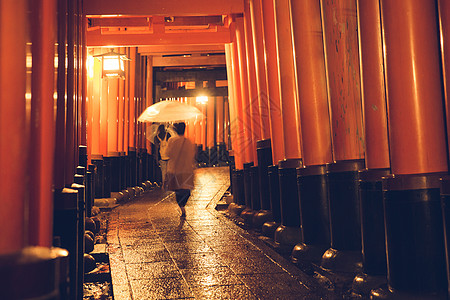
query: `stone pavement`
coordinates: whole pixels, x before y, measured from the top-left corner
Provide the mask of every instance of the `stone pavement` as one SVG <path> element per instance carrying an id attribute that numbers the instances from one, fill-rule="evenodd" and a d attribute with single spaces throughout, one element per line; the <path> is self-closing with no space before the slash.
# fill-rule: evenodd
<path id="1" fill-rule="evenodd" d="M 221 213 L 215 210 L 215 206 L 229 186 L 229 169 L 225 167 L 197 169 L 195 187 L 186 207 L 187 217 L 182 219 L 173 193 L 155 190 L 120 206 L 111 211 L 109 216 L 107 237 L 114 296 L 114 300 L 171 299 L 318 299 L 327 298 L 326 293 L 305 274 L 253 235 L 240 228 Z"/>

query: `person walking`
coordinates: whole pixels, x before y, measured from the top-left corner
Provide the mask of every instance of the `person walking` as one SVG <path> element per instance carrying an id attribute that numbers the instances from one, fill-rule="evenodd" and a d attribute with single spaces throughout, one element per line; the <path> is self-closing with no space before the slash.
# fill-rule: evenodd
<path id="1" fill-rule="evenodd" d="M 174 124 L 175 130 L 178 135 L 171 137 L 168 141 L 166 152 L 168 159 L 166 181 L 166 186 L 168 190 L 173 190 L 176 195 L 176 199 L 181 211 L 181 217 L 185 217 L 186 213 L 185 206 L 190 196 L 191 191 L 194 187 L 194 176 L 195 154 L 195 146 L 189 139 L 184 136 L 186 125 L 184 122 Z"/>

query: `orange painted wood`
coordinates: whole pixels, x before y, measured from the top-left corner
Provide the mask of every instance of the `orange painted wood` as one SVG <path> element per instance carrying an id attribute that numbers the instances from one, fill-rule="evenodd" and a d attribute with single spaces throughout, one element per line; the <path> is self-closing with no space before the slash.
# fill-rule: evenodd
<path id="1" fill-rule="evenodd" d="M 0 80 L 0 163 L 2 167 L 0 171 L 0 190 L 2 191 L 0 215 L 0 226 L 2 230 L 0 237 L 0 254 L 6 254 L 18 251 L 25 246 L 25 200 L 27 196 L 26 184 L 24 180 L 27 171 L 28 153 L 28 138 L 27 129 L 30 125 L 26 115 L 26 104 L 25 100 L 26 86 L 26 51 L 27 31 L 29 23 L 27 17 L 27 1 L 20 0 L 16 1 L 0 1 L 0 53 L 1 57 Z"/>
<path id="2" fill-rule="evenodd" d="M 216 125 L 215 123 L 216 129 L 216 134 L 217 144 L 225 143 L 224 142 L 225 138 L 224 129 L 224 119 L 225 121 L 224 114 L 224 98 L 223 96 L 220 96 L 216 97 Z"/>
<path id="3" fill-rule="evenodd" d="M 158 0 L 140 1 L 135 1 L 127 2 L 116 0 L 95 0 L 84 3 L 84 8 L 87 15 L 112 15 L 116 14 L 131 15 L 157 15 L 168 16 L 172 15 L 176 16 L 187 15 L 199 16 L 206 15 L 218 15 L 243 13 L 243 0 L 229 0 L 225 1 L 221 0 L 197 0 L 189 1 L 188 5 L 180 3 L 180 0 L 168 0 L 162 1 Z"/>
<path id="4" fill-rule="evenodd" d="M 92 47 L 130 46 L 165 45 L 181 45 L 188 44 L 186 45 L 207 44 L 221 44 L 231 42 L 229 29 L 225 29 L 217 32 L 193 32 L 188 34 L 184 33 L 153 33 L 137 34 L 125 33 L 127 34 L 109 32 L 108 34 L 102 34 L 100 30 L 88 31 L 87 36 L 87 46 Z"/>
<path id="5" fill-rule="evenodd" d="M 67 37 L 66 30 L 59 28 L 57 34 L 58 46 L 57 50 L 58 64 L 57 73 L 61 75 L 57 77 L 56 129 L 55 136 L 55 166 L 54 179 L 55 189 L 61 190 L 66 186 L 65 181 L 65 149 L 66 115 L 65 117 L 66 110 L 67 86 L 65 73 L 66 75 L 66 60 L 67 56 L 66 49 Z M 58 24 L 64 24 L 67 22 L 66 18 L 67 4 L 65 1 L 58 3 Z"/>
<path id="6" fill-rule="evenodd" d="M 256 80 L 256 74 L 254 52 L 252 29 L 251 22 L 250 9 L 250 5 L 248 0 L 246 0 L 244 4 L 245 4 L 244 24 L 245 40 L 245 49 L 247 65 L 247 73 L 249 105 L 249 109 L 247 113 L 250 118 L 253 157 L 255 166 L 258 164 L 257 161 L 256 145 L 257 141 L 261 140 L 261 116 L 260 118 L 258 95 Z"/>
<path id="7" fill-rule="evenodd" d="M 445 126 L 442 106 L 443 98 L 440 73 L 439 43 L 437 33 L 436 4 L 432 1 L 407 0 L 405 1 L 382 1 L 382 14 L 385 48 L 385 57 L 388 93 L 389 128 L 391 168 L 393 174 L 410 174 L 440 172 L 448 171 L 445 135 Z"/>
<path id="8" fill-rule="evenodd" d="M 32 3 L 31 10 L 31 27 L 33 65 L 31 71 L 31 113 L 30 144 L 29 151 L 30 159 L 27 172 L 32 179 L 29 184 L 29 190 L 30 196 L 28 206 L 28 244 L 46 247 L 51 247 L 53 240 L 53 167 L 55 136 L 54 107 L 53 101 L 54 93 L 54 66 L 56 29 L 56 0 L 40 0 Z M 22 156 L 27 152 L 21 149 Z"/>
<path id="9" fill-rule="evenodd" d="M 130 60 L 129 93 L 129 104 L 128 102 L 129 110 L 129 142 L 128 147 L 136 147 L 136 142 L 135 135 L 136 137 L 135 125 L 137 117 L 135 107 L 136 102 L 135 95 L 135 75 L 137 64 L 136 57 L 137 59 L 137 48 L 133 47 L 130 50 L 130 56 L 131 62 Z"/>
<path id="10" fill-rule="evenodd" d="M 274 164 L 277 164 L 281 160 L 285 159 L 284 135 L 280 99 L 279 78 L 278 69 L 275 23 L 273 0 L 262 0 L 262 10 L 264 31 L 265 43 L 265 55 L 267 75 L 269 101 L 268 102 L 271 132 L 271 144 Z"/>
<path id="11" fill-rule="evenodd" d="M 206 127 L 207 139 L 206 148 L 211 148 L 215 146 L 214 142 L 215 138 L 215 132 L 214 132 L 216 120 L 215 111 L 215 101 L 216 101 L 215 97 L 207 97 L 209 98 L 208 102 L 205 106 L 207 113 Z"/>
<path id="12" fill-rule="evenodd" d="M 226 47 L 226 51 L 227 59 L 229 58 L 230 63 L 227 63 L 227 71 L 232 74 L 227 78 L 232 78 L 232 84 L 229 86 L 232 87 L 232 92 L 230 96 L 232 96 L 229 101 L 230 111 L 230 126 L 232 146 L 235 161 L 235 165 L 237 170 L 243 169 L 243 165 L 245 157 L 244 153 L 241 150 L 243 135 L 241 129 L 242 125 L 242 121 L 239 116 L 240 98 L 241 96 L 237 54 L 236 43 L 234 42 L 227 47 Z M 227 52 L 228 47 L 229 49 Z"/>
<path id="13" fill-rule="evenodd" d="M 87 119 L 91 121 L 88 123 L 91 128 L 92 135 L 90 139 L 92 148 L 91 151 L 92 154 L 103 154 L 102 150 L 100 138 L 101 134 L 101 110 L 102 82 L 101 76 L 102 70 L 102 64 L 100 60 L 94 57 L 93 64 L 94 70 L 93 74 L 93 78 L 88 82 L 92 87 L 90 90 L 92 94 L 89 95 L 90 105 L 92 108 L 92 115 Z M 100 54 L 101 50 L 95 49 L 92 54 L 95 55 Z"/>
<path id="14" fill-rule="evenodd" d="M 129 106 L 130 100 L 130 94 L 131 76 L 130 67 L 131 63 L 132 62 L 128 61 L 125 64 L 125 70 L 126 78 L 125 82 L 124 99 L 124 143 L 123 148 L 125 153 L 128 153 L 128 149 L 130 137 L 129 135 L 130 131 L 130 110 Z M 126 46 L 125 50 L 128 58 L 129 57 L 130 59 L 130 48 Z"/>
<path id="15" fill-rule="evenodd" d="M 107 111 L 108 132 L 107 139 L 107 152 L 118 152 L 118 112 L 119 102 L 118 100 L 119 82 L 122 79 L 114 78 L 104 78 L 103 81 L 107 86 L 107 93 L 106 97 L 108 113 Z"/>
<path id="16" fill-rule="evenodd" d="M 100 142 L 100 152 L 103 156 L 107 156 L 109 151 L 108 147 L 108 143 L 109 139 L 108 140 L 109 130 L 109 115 L 108 86 L 108 79 L 104 78 L 101 79 L 102 85 L 101 83 L 100 109 L 99 107 L 100 115 L 100 134 L 99 138 Z"/>
<path id="17" fill-rule="evenodd" d="M 262 20 L 261 0 L 249 0 L 250 17 L 252 32 L 254 53 L 255 67 L 256 90 L 259 112 L 261 131 L 261 139 L 266 139 L 270 138 L 270 123 L 268 103 L 267 79 L 266 68 L 264 57 L 264 42 L 265 44 Z"/>
<path id="18" fill-rule="evenodd" d="M 87 102 L 86 104 L 87 96 L 87 64 L 86 64 L 88 56 L 86 42 L 87 44 L 86 33 L 87 23 L 87 19 L 81 12 L 79 18 L 81 25 L 81 31 L 80 33 L 81 37 L 82 45 L 80 45 L 81 51 L 81 57 L 80 61 L 81 75 L 80 82 L 81 80 L 81 108 L 80 112 L 81 116 L 80 115 L 81 122 L 80 126 L 81 134 L 80 145 L 87 145 L 87 127 L 86 129 L 87 121 Z M 81 5 L 81 1 L 79 1 L 79 5 Z"/>
<path id="19" fill-rule="evenodd" d="M 361 80 L 365 137 L 365 156 L 366 168 L 370 169 L 385 168 L 390 168 L 389 147 L 387 121 L 386 94 L 382 39 L 380 10 L 379 5 L 379 0 L 358 0 L 358 17 L 360 42 Z"/>
<path id="20" fill-rule="evenodd" d="M 242 127 L 243 137 L 241 146 L 241 150 L 243 150 L 245 155 L 245 162 L 254 162 L 253 153 L 254 153 L 251 128 L 250 103 L 249 95 L 248 78 L 247 60 L 245 48 L 245 41 L 244 22 L 243 18 L 236 18 L 236 44 L 238 67 L 240 79 L 241 90 L 240 107 L 238 107 L 238 114 L 242 122 Z"/>
<path id="21" fill-rule="evenodd" d="M 289 159 L 294 158 L 302 158 L 301 140 L 300 133 L 301 128 L 298 98 L 296 87 L 296 79 L 294 67 L 294 57 L 292 41 L 291 21 L 290 12 L 290 0 L 274 0 L 277 53 L 280 91 L 281 107 L 283 125 L 285 153 L 285 158 Z"/>
<path id="22" fill-rule="evenodd" d="M 322 18 L 323 18 L 329 91 L 330 98 L 332 130 L 333 136 L 333 145 L 334 161 L 344 160 L 363 159 L 365 154 L 364 143 L 364 133 L 362 125 L 362 115 L 360 87 L 360 73 L 356 9 L 356 1 L 352 0 L 325 0 L 322 2 Z"/>
<path id="23" fill-rule="evenodd" d="M 120 79 L 118 82 L 118 95 L 117 102 L 118 116 L 117 120 L 118 136 L 118 144 L 117 151 L 119 152 L 123 152 L 124 150 L 124 88 L 125 80 Z"/>
<path id="24" fill-rule="evenodd" d="M 320 2 L 313 0 L 307 0 L 303 1 L 291 1 L 294 40 L 295 44 L 297 78 L 298 92 L 300 108 L 301 132 L 303 144 L 303 162 L 305 166 L 314 165 L 322 165 L 333 161 L 332 152 L 331 130 L 328 105 L 327 87 L 321 18 L 320 13 Z"/>
<path id="25" fill-rule="evenodd" d="M 445 113 L 447 117 L 447 135 L 448 147 L 450 150 L 450 141 L 449 137 L 450 129 L 450 120 L 448 116 L 450 116 L 450 2 L 443 0 L 438 0 L 439 14 L 439 21 L 441 37 L 441 44 L 442 66 L 444 88 L 445 106 Z M 448 154 L 450 155 L 450 151 Z"/>
<path id="26" fill-rule="evenodd" d="M 64 182 L 65 186 L 70 186 L 73 182 L 75 171 L 75 166 L 78 160 L 76 156 L 78 146 L 76 143 L 77 139 L 76 132 L 78 124 L 76 106 L 78 99 L 76 83 L 76 62 L 77 56 L 76 49 L 76 34 L 75 5 L 75 0 L 67 0 L 67 12 L 66 17 L 67 23 L 67 66 L 66 70 L 67 90 L 67 97 L 65 105 L 66 112 L 65 117 L 65 137 L 64 160 Z"/>

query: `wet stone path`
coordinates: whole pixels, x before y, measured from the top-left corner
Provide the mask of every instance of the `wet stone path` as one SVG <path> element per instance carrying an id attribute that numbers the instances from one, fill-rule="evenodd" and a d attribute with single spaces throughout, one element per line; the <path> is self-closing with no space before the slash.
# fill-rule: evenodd
<path id="1" fill-rule="evenodd" d="M 229 169 L 225 167 L 196 169 L 196 187 L 186 207 L 187 214 L 186 218 L 180 218 L 180 212 L 173 193 L 155 190 L 120 206 L 111 211 L 109 216 L 107 237 L 113 287 L 115 300 L 168 299 L 319 299 L 317 292 L 308 282 L 309 278 L 294 266 L 256 238 L 246 232 L 215 210 L 215 205 L 229 187 Z"/>

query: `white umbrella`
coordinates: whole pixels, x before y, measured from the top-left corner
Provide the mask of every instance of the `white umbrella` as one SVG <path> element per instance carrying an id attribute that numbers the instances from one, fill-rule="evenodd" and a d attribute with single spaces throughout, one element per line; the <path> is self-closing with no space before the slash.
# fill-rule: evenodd
<path id="1" fill-rule="evenodd" d="M 197 118 L 203 118 L 204 116 L 200 110 L 193 106 L 183 103 L 179 101 L 160 101 L 146 108 L 146 110 L 139 116 L 138 121 L 141 122 L 177 122 L 191 120 Z"/>

